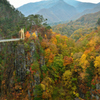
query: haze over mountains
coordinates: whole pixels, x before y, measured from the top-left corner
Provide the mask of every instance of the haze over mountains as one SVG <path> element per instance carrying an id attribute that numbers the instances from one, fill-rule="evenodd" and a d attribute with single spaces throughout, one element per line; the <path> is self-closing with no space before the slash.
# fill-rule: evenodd
<path id="1" fill-rule="evenodd" d="M 52 26 L 53 31 L 57 33 L 60 33 L 67 36 L 68 37 L 72 36 L 70 37 L 73 38 L 74 38 L 78 36 L 78 37 L 82 37 L 81 36 L 87 34 L 88 34 L 94 29 L 96 29 L 97 25 L 98 24 L 96 24 L 98 20 L 100 17 L 100 11 L 95 13 L 89 14 L 84 15 L 78 19 L 77 20 L 68 22 L 69 23 L 60 24 Z M 80 34 L 81 34 L 83 34 L 81 35 Z"/>
<path id="2" fill-rule="evenodd" d="M 42 1 L 33 3 L 29 3 L 22 6 L 17 9 L 22 12 L 25 16 L 27 16 L 31 14 L 40 14 L 44 16 L 44 18 L 47 18 L 48 19 L 48 23 L 51 23 L 64 21 L 75 20 L 83 15 L 91 13 L 94 13 L 100 11 L 100 3 L 96 4 L 90 3 L 85 3 L 74 0 L 44 0 L 46 1 Z"/>

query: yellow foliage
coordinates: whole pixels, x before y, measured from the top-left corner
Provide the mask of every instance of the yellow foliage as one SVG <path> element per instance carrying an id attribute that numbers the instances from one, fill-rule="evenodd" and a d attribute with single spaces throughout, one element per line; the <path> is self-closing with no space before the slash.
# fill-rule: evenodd
<path id="1" fill-rule="evenodd" d="M 50 77 L 46 77 L 42 82 L 43 84 L 48 85 L 53 83 Z"/>
<path id="2" fill-rule="evenodd" d="M 31 35 L 36 38 L 37 37 L 35 32 Z"/>
<path id="3" fill-rule="evenodd" d="M 96 58 L 94 62 L 94 64 L 95 68 L 100 67 L 100 56 L 96 57 Z"/>
<path id="4" fill-rule="evenodd" d="M 57 39 L 54 37 L 52 37 L 50 41 L 51 42 L 54 44 L 57 44 Z"/>
<path id="5" fill-rule="evenodd" d="M 83 54 L 80 60 L 80 64 L 83 64 L 86 59 L 87 55 L 86 57 L 86 54 Z"/>
<path id="6" fill-rule="evenodd" d="M 15 70 L 13 73 L 14 77 L 16 74 Z"/>
<path id="7" fill-rule="evenodd" d="M 63 79 L 66 80 L 66 78 L 70 78 L 72 74 L 73 73 L 69 70 L 65 71 L 65 73 L 63 75 Z"/>
<path id="8" fill-rule="evenodd" d="M 76 93 L 74 90 L 73 93 L 76 97 L 79 97 L 79 93 Z"/>
<path id="9" fill-rule="evenodd" d="M 75 97 L 79 97 L 79 93 L 74 94 L 77 96 Z"/>
<path id="10" fill-rule="evenodd" d="M 91 59 L 94 59 L 94 56 L 90 56 Z"/>
<path id="11" fill-rule="evenodd" d="M 94 38 L 92 38 L 89 43 L 90 46 L 93 47 L 96 45 L 96 41 L 99 39 L 96 37 Z"/>
<path id="12" fill-rule="evenodd" d="M 96 58 L 94 62 L 94 65 L 96 69 L 96 71 L 100 76 L 100 56 L 96 57 Z"/>
<path id="13" fill-rule="evenodd" d="M 72 90 L 74 91 L 78 88 L 75 86 L 71 88 L 73 89 Z"/>
<path id="14" fill-rule="evenodd" d="M 73 53 L 71 53 L 71 56 L 73 56 Z"/>
<path id="15" fill-rule="evenodd" d="M 52 29 L 50 29 L 50 32 L 52 32 Z"/>
<path id="16" fill-rule="evenodd" d="M 52 34 L 57 34 L 54 32 L 52 32 Z"/>
<path id="17" fill-rule="evenodd" d="M 51 98 L 51 95 L 53 91 L 53 87 L 52 86 L 53 82 L 50 77 L 45 77 L 41 84 L 42 89 L 46 91 L 44 92 L 43 93 L 42 97 L 45 98 Z"/>
<path id="18" fill-rule="evenodd" d="M 45 85 L 43 84 L 41 84 L 42 89 L 45 90 Z"/>
<path id="19" fill-rule="evenodd" d="M 68 40 L 68 37 L 64 35 L 64 36 L 61 37 L 66 41 Z"/>
<path id="20" fill-rule="evenodd" d="M 45 33 L 45 38 L 47 38 L 47 35 Z"/>
<path id="21" fill-rule="evenodd" d="M 63 79 L 65 87 L 67 84 L 69 88 L 73 86 L 71 86 L 71 82 L 72 72 L 69 70 L 65 71 L 65 73 L 63 75 Z"/>
<path id="22" fill-rule="evenodd" d="M 48 58 L 50 54 L 51 50 L 49 48 L 45 50 L 45 58 Z"/>
<path id="23" fill-rule="evenodd" d="M 56 37 L 57 38 L 61 36 L 60 34 L 57 34 Z"/>
<path id="24" fill-rule="evenodd" d="M 89 63 L 87 59 L 86 60 L 87 56 L 86 54 L 83 54 L 81 58 L 80 59 L 80 65 L 81 65 L 83 69 L 83 73 L 84 71 L 85 73 L 87 66 L 89 66 Z"/>

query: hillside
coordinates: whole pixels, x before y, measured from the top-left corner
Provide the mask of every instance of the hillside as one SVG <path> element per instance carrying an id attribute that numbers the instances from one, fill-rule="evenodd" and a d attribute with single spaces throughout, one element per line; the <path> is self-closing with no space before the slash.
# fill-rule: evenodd
<path id="1" fill-rule="evenodd" d="M 18 35 L 16 34 L 18 34 L 18 30 L 15 29 L 19 28 L 17 26 L 19 22 L 23 19 L 24 15 L 22 14 L 11 5 L 9 3 L 7 0 L 1 0 L 0 3 L 0 37 L 2 38 L 4 35 L 5 37 L 10 35 L 10 39 L 12 34 Z M 9 38 L 8 36 L 7 38 Z"/>
<path id="2" fill-rule="evenodd" d="M 83 16 L 76 20 L 76 22 L 80 22 L 84 24 L 87 23 L 91 25 L 92 26 L 94 26 L 100 16 L 100 11 L 95 13 L 89 14 L 87 14 Z"/>
<path id="3" fill-rule="evenodd" d="M 35 14 L 40 11 L 40 10 L 45 8 L 49 8 L 55 5 L 57 1 L 58 2 L 60 0 L 43 0 L 43 1 L 32 3 L 33 2 L 23 5 L 17 9 L 20 11 L 26 16 L 27 16 L 31 14 Z M 75 0 L 63 0 L 68 4 L 73 6 L 77 6 L 80 2 Z"/>
<path id="4" fill-rule="evenodd" d="M 27 16 L 31 14 L 40 14 L 44 16 L 44 18 L 48 19 L 48 23 L 51 24 L 62 22 L 66 21 L 75 20 L 86 14 L 93 13 L 100 11 L 100 6 L 98 2 L 98 4 L 90 3 L 86 3 L 80 2 L 76 0 L 44 0 L 42 1 L 33 3 L 29 3 L 22 6 L 17 9 L 22 12 L 25 16 Z"/>
<path id="5" fill-rule="evenodd" d="M 78 4 L 76 8 L 79 12 L 82 12 L 88 9 L 92 9 L 97 6 L 97 4 L 89 3 L 84 3 L 82 2 Z"/>
<path id="6" fill-rule="evenodd" d="M 24 28 L 25 33 L 28 29 L 30 32 L 32 32 L 31 28 L 37 24 L 38 26 L 45 23 L 45 26 L 49 26 L 46 24 L 46 21 L 43 17 L 42 15 L 29 15 L 28 17 L 24 17 L 24 15 L 13 7 L 7 0 L 2 0 L 4 1 L 0 2 L 0 36 L 1 40 L 3 38 L 15 38 L 15 37 L 19 38 L 20 35 L 19 34 L 20 29 L 23 28 Z M 42 20 L 38 21 L 37 20 L 41 19 Z"/>
<path id="7" fill-rule="evenodd" d="M 69 38 L 70 36 L 75 39 L 75 36 L 76 38 L 76 40 L 80 38 L 82 35 L 90 33 L 94 28 L 95 30 L 97 20 L 98 20 L 100 16 L 100 12 L 99 12 L 92 14 L 88 14 L 81 17 L 75 21 L 72 21 L 68 23 L 64 24 L 60 24 L 52 27 L 55 32 L 60 33 L 64 35 L 67 35 Z M 76 36 L 75 35 L 76 33 Z"/>
<path id="8" fill-rule="evenodd" d="M 70 17 L 77 14 L 77 13 L 76 9 L 72 6 L 71 6 L 63 1 L 64 0 L 58 0 L 60 1 L 56 2 L 56 4 L 50 8 L 46 9 L 43 9 L 38 12 L 38 14 L 40 14 L 44 16 L 44 18 L 47 18 L 49 23 L 60 22 L 61 21 L 65 21 L 69 20 Z"/>
<path id="9" fill-rule="evenodd" d="M 96 99 L 100 98 L 100 86 L 99 88 L 100 82 L 100 31 L 100 27 L 97 28 L 97 30 L 83 36 L 76 42 L 72 39 L 64 35 L 58 34 L 57 33 L 52 31 L 52 29 L 48 30 L 45 27 L 41 26 L 37 28 L 37 36 L 35 32 L 31 35 L 28 30 L 24 41 L 20 41 L 17 43 L 6 43 L 0 44 L 2 50 L 0 50 L 0 91 L 1 89 L 0 98 L 2 100 L 6 100 L 4 99 L 12 100 L 10 99 L 21 100 L 25 99 L 28 100 L 47 100 L 45 99 L 52 100 L 73 100 L 78 99 L 82 100 L 83 99 L 90 100 L 95 98 Z"/>
<path id="10" fill-rule="evenodd" d="M 25 36 L 23 40 L 11 42 L 0 43 L 0 100 L 99 100 L 100 98 L 100 17 L 100 11 L 94 14 L 90 14 L 83 16 L 76 21 L 72 21 L 66 24 L 61 24 L 54 27 L 58 31 L 57 33 L 52 30 L 51 27 L 46 24 L 46 20 L 40 15 L 29 15 L 28 17 L 24 17 L 21 13 L 15 10 L 6 0 L 2 0 L 0 7 L 0 32 L 7 32 L 10 36 L 14 31 L 19 32 L 20 28 L 24 28 L 25 32 Z M 98 25 L 94 30 L 94 28 L 98 18 Z M 5 7 L 3 11 L 1 7 Z M 65 3 L 61 5 L 65 6 Z M 2 22 L 7 21 L 4 23 Z M 5 33 L 1 34 L 4 35 Z"/>
<path id="11" fill-rule="evenodd" d="M 100 11 L 100 4 L 94 5 L 94 8 L 90 9 L 87 9 L 80 13 L 79 13 L 71 18 L 73 20 L 75 20 L 79 18 L 84 15 L 92 13 L 96 13 L 96 12 Z"/>
<path id="12" fill-rule="evenodd" d="M 49 0 L 51 1 L 42 1 L 34 3 L 29 3 L 22 6 L 17 9 L 22 12 L 25 16 L 27 16 L 31 14 L 35 14 L 40 11 L 40 10 L 45 8 L 45 9 L 53 6 L 53 4 L 54 6 L 57 1 L 55 0 L 56 1 Z"/>

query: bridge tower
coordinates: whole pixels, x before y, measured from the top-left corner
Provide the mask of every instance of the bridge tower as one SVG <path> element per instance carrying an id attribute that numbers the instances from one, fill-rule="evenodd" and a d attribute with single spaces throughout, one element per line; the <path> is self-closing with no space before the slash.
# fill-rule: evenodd
<path id="1" fill-rule="evenodd" d="M 24 29 L 22 27 L 20 31 L 19 32 L 22 40 L 23 39 L 25 38 L 24 33 Z"/>

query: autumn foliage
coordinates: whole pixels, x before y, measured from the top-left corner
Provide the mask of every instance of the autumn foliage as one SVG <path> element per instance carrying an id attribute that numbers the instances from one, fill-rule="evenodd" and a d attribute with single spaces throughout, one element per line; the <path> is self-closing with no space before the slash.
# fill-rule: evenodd
<path id="1" fill-rule="evenodd" d="M 2 95 L 0 98 L 2 100 L 8 99 L 11 100 L 11 98 L 17 100 L 23 100 L 23 99 L 27 100 L 30 98 L 33 100 L 75 100 L 73 99 L 78 98 L 81 100 L 91 100 L 91 98 L 94 100 L 94 98 L 100 98 L 100 50 L 100 29 L 97 30 L 83 36 L 76 42 L 72 39 L 62 35 L 54 32 L 51 30 L 47 30 L 40 28 L 38 31 L 38 36 L 34 33 L 31 35 L 35 38 L 30 38 L 31 36 L 29 32 L 27 30 L 26 35 L 27 41 L 24 41 L 25 54 L 19 56 L 24 56 L 25 60 L 26 61 L 24 61 L 26 65 L 25 66 L 27 69 L 24 81 L 21 81 L 20 77 L 17 76 L 17 72 L 14 68 L 13 70 L 13 65 L 10 67 L 12 71 L 12 76 L 9 78 L 11 82 L 9 86 L 6 84 L 7 80 L 6 78 L 9 77 L 5 74 L 8 74 L 7 71 L 6 67 L 7 67 L 7 63 L 11 66 L 10 62 L 4 63 L 4 61 L 0 62 L 1 69 L 5 68 L 3 66 L 6 66 L 5 69 L 4 72 L 1 73 L 5 79 L 4 78 L 1 82 Z M 30 48 L 30 43 L 33 42 L 35 46 L 32 47 L 34 48 Z M 0 53 L 1 57 L 4 52 Z M 33 51 L 31 53 L 31 50 L 35 50 Z M 13 54 L 11 57 L 13 58 Z M 81 30 L 77 30 L 80 31 L 81 33 Z M 7 94 L 6 92 L 7 89 Z"/>
<path id="2" fill-rule="evenodd" d="M 29 39 L 30 35 L 29 31 L 27 31 L 25 36 L 26 36 L 27 39 L 28 37 Z"/>

